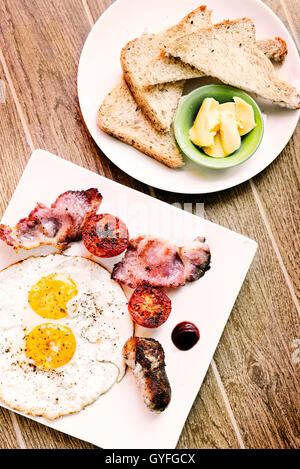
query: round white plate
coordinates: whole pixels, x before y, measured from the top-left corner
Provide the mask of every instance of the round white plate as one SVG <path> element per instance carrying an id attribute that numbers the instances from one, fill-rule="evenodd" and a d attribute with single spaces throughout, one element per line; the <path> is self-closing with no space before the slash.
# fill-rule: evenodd
<path id="1" fill-rule="evenodd" d="M 176 23 L 192 10 L 199 6 L 200 0 L 118 0 L 100 17 L 92 29 L 83 48 L 78 68 L 78 88 L 79 102 L 84 120 L 94 140 L 109 159 L 125 172 L 137 179 L 154 187 L 169 191 L 183 193 L 208 193 L 230 188 L 247 180 L 266 168 L 278 155 L 289 141 L 296 126 L 299 116 L 299 111 L 291 110 L 274 105 L 265 105 L 256 99 L 263 112 L 265 123 L 265 133 L 261 144 L 254 156 L 240 166 L 225 170 L 213 170 L 199 166 L 186 159 L 186 165 L 182 168 L 174 170 L 169 168 L 99 130 L 96 124 L 97 109 L 106 95 L 120 80 L 122 73 L 119 59 L 121 48 L 130 40 L 145 32 L 158 32 Z M 213 10 L 212 18 L 214 22 L 243 17 L 250 17 L 256 25 L 257 39 L 269 38 L 279 36 L 286 40 L 288 51 L 284 64 L 276 67 L 279 76 L 297 86 L 300 78 L 300 62 L 296 47 L 287 29 L 274 13 L 261 0 L 210 0 L 206 1 L 207 7 Z M 200 85 L 215 80 L 206 78 L 188 82 L 185 92 Z"/>

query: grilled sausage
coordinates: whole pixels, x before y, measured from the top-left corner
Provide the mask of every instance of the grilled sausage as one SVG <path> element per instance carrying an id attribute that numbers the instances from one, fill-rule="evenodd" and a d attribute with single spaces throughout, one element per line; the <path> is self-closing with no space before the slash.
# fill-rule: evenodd
<path id="1" fill-rule="evenodd" d="M 159 413 L 165 410 L 170 401 L 171 395 L 171 390 L 168 378 L 165 371 L 164 351 L 160 343 L 154 339 L 148 338 L 131 337 L 125 344 L 123 348 L 123 354 L 126 364 L 132 369 L 146 406 L 152 411 Z"/>

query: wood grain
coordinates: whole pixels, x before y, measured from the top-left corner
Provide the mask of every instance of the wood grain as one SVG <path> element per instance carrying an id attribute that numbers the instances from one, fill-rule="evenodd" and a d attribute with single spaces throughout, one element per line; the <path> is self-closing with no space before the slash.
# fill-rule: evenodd
<path id="1" fill-rule="evenodd" d="M 297 365 L 292 362 L 291 357 L 293 340 L 299 336 L 299 317 L 290 295 L 267 232 L 248 184 L 244 184 L 234 189 L 215 196 L 205 203 L 207 218 L 253 238 L 259 243 L 258 252 L 237 300 L 215 355 L 215 360 L 235 417 L 246 447 L 251 448 L 296 448 L 300 445 L 297 412 L 298 393 L 297 386 Z"/>
<path id="2" fill-rule="evenodd" d="M 135 185 L 139 190 L 147 191 L 146 186 L 136 182 L 111 163 L 96 146 L 86 130 L 79 108 L 77 96 L 77 68 L 82 47 L 91 27 L 82 4 L 80 0 L 51 1 L 43 0 L 23 0 L 20 5 L 8 0 L 0 4 L 0 43 L 14 80 L 15 88 L 35 147 L 41 147 L 73 162 L 127 185 Z"/>
<path id="3" fill-rule="evenodd" d="M 19 449 L 19 445 L 17 437 L 13 426 L 11 421 L 10 412 L 3 408 L 0 408 L 0 426 L 1 430 L 0 435 L 0 449 Z"/>
<path id="4" fill-rule="evenodd" d="M 26 141 L 22 126 L 18 116 L 10 90 L 2 67 L 0 63 L 0 80 L 3 80 L 5 91 L 5 102 L 0 104 L 0 111 L 1 115 L 0 124 L 1 133 L 0 144 L 0 185 L 1 189 L 0 206 L 0 215 L 2 216 L 24 170 L 27 160 L 30 155 L 30 149 Z"/>
<path id="5" fill-rule="evenodd" d="M 300 49 L 300 15 L 299 0 L 280 0 L 280 4 L 283 11 L 284 15 L 287 20 L 288 26 L 293 36 L 299 51 Z M 279 15 L 281 18 L 281 10 Z M 274 4 L 275 2 L 278 0 L 274 0 Z"/>
<path id="6" fill-rule="evenodd" d="M 300 141 L 300 128 L 299 124 L 290 142 L 280 156 L 271 164 L 272 165 L 253 179 L 269 222 L 273 234 L 296 295 L 299 300 L 300 297 L 300 267 L 299 262 L 300 242 L 299 238 L 300 228 L 300 187 L 299 180 L 300 168 L 299 163 Z"/>
<path id="7" fill-rule="evenodd" d="M 4 83 L 5 93 L 5 102 L 0 102 L 0 113 L 1 117 L 0 122 L 0 186 L 1 190 L 0 203 L 0 215 L 2 216 L 6 207 L 17 184 L 25 166 L 27 157 L 30 155 L 30 150 L 26 142 L 22 127 L 14 105 L 13 99 L 2 67 L 0 64 L 0 80 Z M 18 448 L 19 444 L 17 438 L 10 416 L 11 413 L 2 407 L 0 410 L 0 448 Z"/>
<path id="8" fill-rule="evenodd" d="M 87 5 L 91 13 L 94 22 L 96 22 L 98 18 L 102 15 L 107 8 L 113 4 L 115 0 L 86 0 Z"/>
<path id="9" fill-rule="evenodd" d="M 288 21 L 283 9 L 281 0 L 260 0 L 264 3 L 278 16 L 287 28 L 289 28 L 289 26 Z M 282 0 L 284 1 L 286 0 Z"/>
<path id="10" fill-rule="evenodd" d="M 40 424 L 21 416 L 17 415 L 17 420 L 19 424 L 24 441 L 27 449 L 97 449 L 97 447 L 91 444 L 75 438 Z"/>
<path id="11" fill-rule="evenodd" d="M 297 128 L 291 140 L 279 157 L 264 171 L 254 178 L 254 182 L 256 187 L 262 204 L 288 274 L 290 278 L 296 295 L 299 300 L 300 296 L 300 268 L 299 261 L 300 243 L 299 239 L 300 225 L 300 214 L 299 210 L 300 204 L 300 191 L 299 176 L 300 172 L 299 163 L 300 139 L 300 125 L 298 124 Z M 294 38 L 299 40 L 300 30 L 300 10 L 298 1 L 284 0 L 269 0 L 264 3 L 270 6 L 284 23 Z"/>
<path id="12" fill-rule="evenodd" d="M 220 390 L 216 384 L 216 379 L 211 367 L 210 367 L 184 427 L 180 439 L 176 448 L 183 449 L 216 449 L 220 448 L 227 449 L 241 448 L 233 428 L 229 420 L 228 415 Z"/>

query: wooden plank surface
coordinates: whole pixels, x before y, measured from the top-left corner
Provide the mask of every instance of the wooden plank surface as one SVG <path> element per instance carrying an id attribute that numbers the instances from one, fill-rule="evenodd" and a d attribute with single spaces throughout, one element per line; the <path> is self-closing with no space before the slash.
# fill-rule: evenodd
<path id="1" fill-rule="evenodd" d="M 291 282 L 291 286 L 298 300 L 300 299 L 300 270 L 299 259 L 297 255 L 300 251 L 300 241 L 299 237 L 300 229 L 300 186 L 299 181 L 300 167 L 299 163 L 300 141 L 300 127 L 298 123 L 297 128 L 289 144 L 275 161 L 271 165 L 267 170 L 258 175 L 254 179 L 254 183 L 272 232 L 281 257 L 283 261 L 288 277 Z"/>
<path id="2" fill-rule="evenodd" d="M 0 186 L 1 190 L 0 203 L 0 215 L 2 215 L 21 176 L 25 165 L 25 154 L 31 152 L 25 138 L 20 120 L 15 108 L 13 99 L 2 67 L 0 63 L 1 96 L 0 109 L 1 120 L 0 118 Z M 11 413 L 4 408 L 0 408 L 0 448 L 18 448 L 19 444 L 11 418 Z"/>
<path id="3" fill-rule="evenodd" d="M 96 449 L 98 448 L 91 444 L 52 429 L 21 416 L 16 416 L 24 443 L 27 449 Z"/>
<path id="4" fill-rule="evenodd" d="M 240 444 L 238 440 L 224 404 L 223 397 L 216 381 L 216 378 L 211 367 L 210 367 L 185 425 L 177 447 L 180 449 L 195 449 L 199 448 L 204 449 L 216 449 L 220 448 L 227 449 L 231 449 L 240 448 Z"/>
<path id="5" fill-rule="evenodd" d="M 299 301 L 300 295 L 300 271 L 299 258 L 295 253 L 300 253 L 300 243 L 299 236 L 300 228 L 299 224 L 300 220 L 300 214 L 299 210 L 300 204 L 300 191 L 299 176 L 300 172 L 299 163 L 300 139 L 300 125 L 298 124 L 297 128 L 290 142 L 281 154 L 270 166 L 266 171 L 264 171 L 254 178 L 254 182 L 264 209 L 282 259 L 296 296 Z M 292 35 L 294 39 L 299 44 L 300 32 L 300 5 L 298 0 L 267 0 L 265 3 L 278 15 Z"/>
<path id="6" fill-rule="evenodd" d="M 242 185 L 232 191 L 218 195 L 220 204 L 209 203 L 205 205 L 208 218 L 254 239 L 258 242 L 259 248 L 231 315 L 215 355 L 215 360 L 245 445 L 250 448 L 262 448 L 295 447 L 299 446 L 299 434 L 297 430 L 297 376 L 296 365 L 291 362 L 291 344 L 298 336 L 297 326 L 299 322 L 298 314 L 291 298 L 276 256 L 270 242 L 268 234 L 249 186 Z"/>
<path id="7" fill-rule="evenodd" d="M 299 170 L 296 153 L 299 148 L 299 131 L 275 162 L 252 182 L 224 192 L 207 196 L 184 196 L 157 191 L 151 193 L 168 202 L 204 202 L 207 218 L 256 239 L 259 244 L 259 251 L 237 301 L 216 353 L 214 368 L 210 368 L 179 441 L 179 448 L 230 448 L 243 447 L 256 448 L 299 447 L 299 432 L 296 419 L 297 390 L 296 385 L 297 367 L 291 358 L 294 340 L 300 337 L 298 329 L 299 322 L 292 292 L 296 291 L 299 274 L 297 261 L 299 252 L 297 203 Z M 15 91 L 15 104 L 10 94 L 4 117 L 0 122 L 0 133 L 6 137 L 0 141 L 1 184 L 4 188 L 0 197 L 0 207 L 3 211 L 30 155 L 30 148 L 42 147 L 91 170 L 148 193 L 149 188 L 126 175 L 113 165 L 94 144 L 82 121 L 77 99 L 76 86 L 77 66 L 82 46 L 93 22 L 112 1 L 108 0 L 50 0 L 26 0 L 17 4 L 11 0 L 4 0 L 0 7 L 0 44 L 7 70 L 0 70 L 10 88 Z M 22 417 L 17 417 L 22 442 L 29 448 L 79 448 L 92 446 L 46 428 Z M 19 447 L 20 443 L 8 411 L 0 412 L 0 424 L 4 431 L 0 433 L 0 448 Z M 285 15 L 296 7 L 296 1 L 268 0 L 267 2 L 293 31 L 298 30 L 292 19 L 300 13 Z"/>
<path id="8" fill-rule="evenodd" d="M 288 24 L 287 28 L 291 31 L 299 51 L 300 49 L 300 9 L 298 0 L 280 0 L 280 9 L 279 13 L 277 13 L 280 17 L 283 16 L 285 17 Z M 272 4 L 268 5 L 272 8 Z M 273 3 L 277 3 L 275 0 Z"/>
<path id="9" fill-rule="evenodd" d="M 17 3 L 7 0 L 0 4 L 0 45 L 4 53 L 26 123 L 35 148 L 41 147 L 73 162 L 127 185 L 135 185 L 140 190 L 145 190 L 143 185 L 135 182 L 107 159 L 94 143 L 86 130 L 78 105 L 77 90 L 77 71 L 80 54 L 85 40 L 90 30 L 90 25 L 81 0 L 64 0 L 64 2 L 43 0 L 35 1 L 27 0 Z"/>

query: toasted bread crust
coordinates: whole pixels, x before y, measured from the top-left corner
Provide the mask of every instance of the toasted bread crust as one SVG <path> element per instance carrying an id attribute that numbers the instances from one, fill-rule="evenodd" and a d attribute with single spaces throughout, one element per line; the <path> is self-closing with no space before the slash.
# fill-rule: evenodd
<path id="1" fill-rule="evenodd" d="M 287 45 L 285 41 L 280 37 L 276 37 L 273 39 L 266 39 L 258 41 L 257 40 L 257 45 L 264 53 L 269 59 L 274 61 L 276 62 L 283 63 L 284 60 L 287 53 Z"/>
<path id="2" fill-rule="evenodd" d="M 246 17 L 241 17 L 243 18 L 232 19 L 234 20 L 227 19 L 215 24 L 209 28 L 204 28 L 207 29 L 212 29 L 220 27 L 222 27 L 225 25 L 231 26 L 233 24 L 238 24 L 241 22 L 246 22 L 247 24 L 251 24 L 251 27 L 254 35 L 256 31 L 255 26 L 253 22 L 250 18 Z"/>
<path id="3" fill-rule="evenodd" d="M 151 69 L 156 72 L 151 74 L 147 78 L 146 86 L 150 86 L 158 83 L 187 79 L 198 78 L 204 76 L 204 73 L 192 66 L 183 62 L 178 58 L 171 57 L 165 54 L 165 49 L 162 49 L 159 53 L 157 57 L 153 60 Z M 279 63 L 283 63 L 284 60 L 287 53 L 287 46 L 285 41 L 279 37 L 256 41 L 256 44 L 260 50 L 264 53 L 266 57 L 272 61 Z"/>
<path id="4" fill-rule="evenodd" d="M 128 42 L 125 47 L 123 47 L 121 52 L 120 59 L 124 75 L 124 78 L 127 84 L 137 103 L 141 109 L 144 114 L 150 119 L 156 129 L 161 132 L 166 132 L 169 130 L 169 126 L 163 123 L 149 102 L 145 93 L 147 89 L 136 85 L 135 79 L 133 74 L 128 66 L 126 58 L 126 51 L 131 47 L 134 42 L 138 41 L 138 38 Z M 180 82 L 165 85 L 167 86 L 177 86 L 179 91 L 178 96 L 178 101 L 182 94 L 184 86 L 184 81 Z M 151 91 L 151 86 L 147 90 Z"/>
<path id="5" fill-rule="evenodd" d="M 169 131 L 175 111 L 183 91 L 184 84 L 184 80 L 166 83 L 163 85 L 155 85 L 155 87 L 150 87 L 145 85 L 150 64 L 154 57 L 158 54 L 164 40 L 170 40 L 183 35 L 192 30 L 200 23 L 209 24 L 210 20 L 211 11 L 207 10 L 206 6 L 202 5 L 191 12 L 177 24 L 162 32 L 157 34 L 148 34 L 130 41 L 122 48 L 120 58 L 123 71 L 126 82 L 136 101 L 146 116 L 150 119 L 157 130 L 164 132 Z M 139 47 L 141 44 L 141 40 L 147 41 L 147 38 L 151 39 L 147 45 L 143 44 L 145 58 L 140 72 L 137 72 L 135 61 L 137 59 L 142 60 L 139 56 Z M 160 104 L 159 93 L 161 93 L 162 99 L 168 91 L 170 106 L 163 107 L 163 100 Z M 135 47 L 134 51 L 131 49 Z"/>
<path id="6" fill-rule="evenodd" d="M 138 141 L 130 138 L 130 136 L 123 132 L 119 130 L 113 129 L 106 125 L 103 119 L 103 115 L 99 108 L 97 123 L 98 127 L 105 132 L 113 137 L 114 137 L 123 142 L 132 146 L 143 153 L 147 155 L 166 165 L 171 168 L 178 168 L 184 165 L 183 160 L 182 162 L 178 162 L 167 159 L 162 155 L 157 154 L 151 147 L 149 147 L 141 141 Z"/>
<path id="7" fill-rule="evenodd" d="M 285 40 L 284 40 L 280 37 L 275 37 L 275 41 L 276 40 L 280 43 L 282 48 L 282 52 L 281 52 L 279 61 L 282 63 L 284 61 L 285 57 L 287 54 L 287 45 Z"/>
<path id="8" fill-rule="evenodd" d="M 189 24 L 193 24 L 193 19 L 199 12 L 202 13 L 207 12 L 207 13 L 210 17 L 212 13 L 212 10 L 208 10 L 206 6 L 205 5 L 201 5 L 192 11 L 187 15 L 177 24 L 173 26 L 172 26 L 165 31 L 166 33 L 170 33 L 173 35 L 183 33 L 182 29 L 187 25 Z"/>
<path id="9" fill-rule="evenodd" d="M 298 90 L 288 83 L 278 78 L 270 61 L 265 56 L 256 44 L 255 39 L 255 28 L 251 19 L 245 18 L 234 20 L 226 20 L 208 28 L 204 28 L 195 33 L 190 33 L 180 38 L 166 44 L 166 50 L 172 57 L 179 57 L 182 61 L 202 70 L 209 76 L 213 76 L 230 85 L 238 87 L 255 94 L 270 102 L 279 104 L 281 106 L 296 109 L 300 109 L 300 94 Z M 208 40 L 216 44 L 214 35 L 208 36 L 212 33 L 219 29 L 223 30 L 242 21 L 247 21 L 254 33 L 254 42 L 248 35 L 243 36 L 243 30 L 239 39 L 240 47 L 231 47 L 225 42 L 218 41 L 217 45 L 217 53 L 215 50 L 209 51 Z M 232 68 L 224 67 L 221 61 L 219 68 L 218 67 L 219 63 L 216 59 L 216 54 L 229 55 L 229 50 L 232 58 L 232 54 L 236 61 L 236 69 L 241 71 L 239 64 L 244 60 L 239 50 L 250 56 L 252 60 L 244 63 L 255 77 L 250 84 L 250 75 L 246 73 L 245 68 L 242 71 L 242 81 L 240 75 L 233 72 Z M 194 48 L 197 41 L 199 46 L 199 41 L 204 51 L 201 56 L 196 54 Z M 215 62 L 209 61 L 208 56 L 209 52 L 215 52 Z M 254 73 L 254 65 L 256 69 Z"/>
<path id="10" fill-rule="evenodd" d="M 152 124 L 142 113 L 130 92 L 124 80 L 112 90 L 99 108 L 97 119 L 97 124 L 100 129 L 112 136 L 132 146 L 143 153 L 172 168 L 178 168 L 184 165 L 181 155 L 176 145 L 175 139 L 172 134 L 161 134 L 155 129 L 154 129 Z M 145 130 L 150 136 L 153 135 L 154 139 L 161 139 L 162 142 L 166 140 L 167 151 L 163 152 L 149 141 L 145 140 L 136 129 L 136 131 L 129 126 L 114 123 L 108 114 L 107 105 L 107 100 L 116 92 L 118 93 L 120 86 L 121 88 L 121 95 L 125 92 L 130 100 L 130 106 L 134 107 L 134 111 L 139 115 L 142 120 L 142 124 Z"/>

